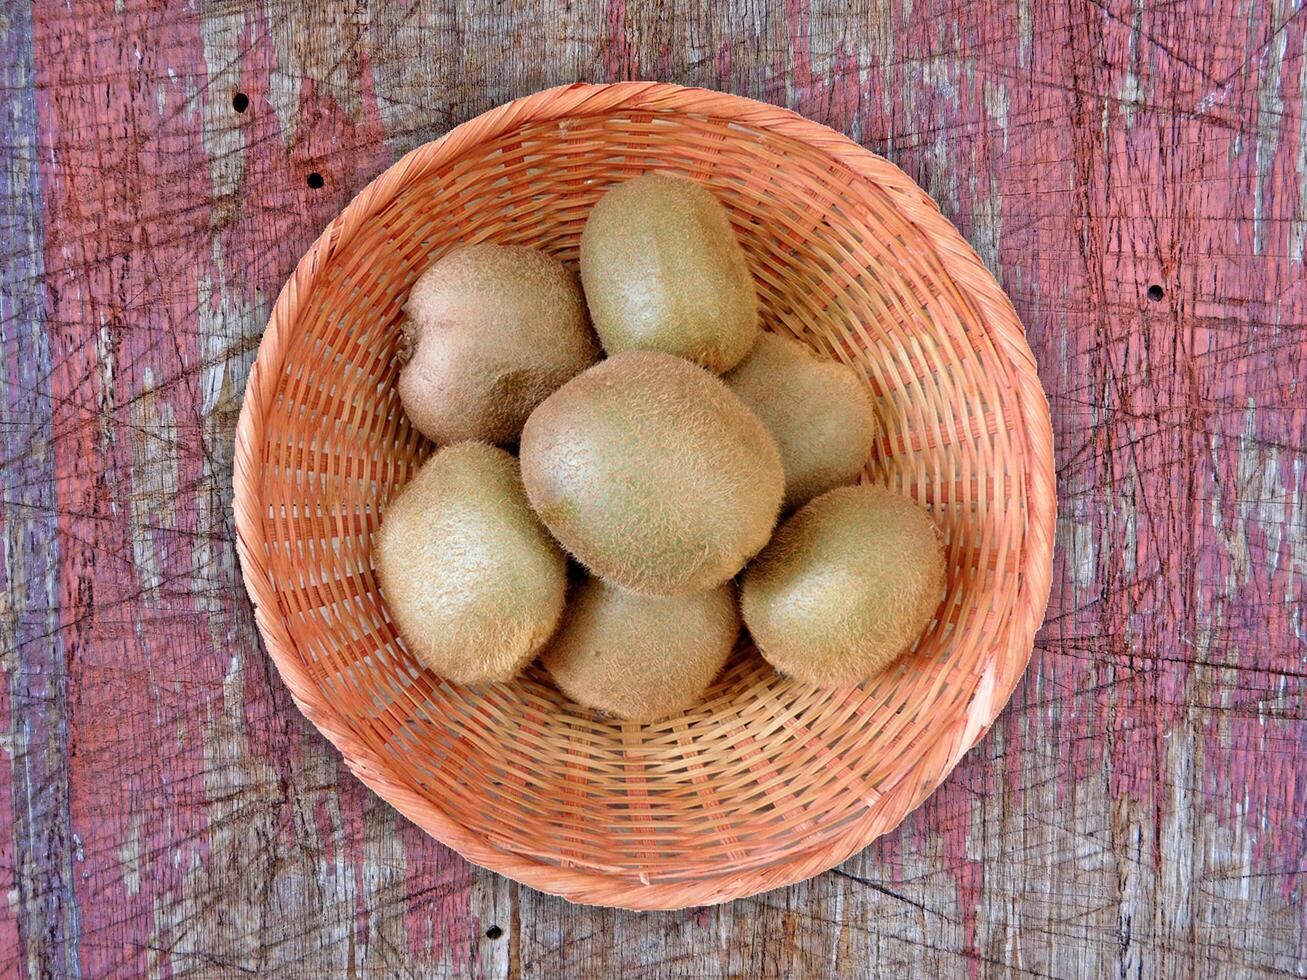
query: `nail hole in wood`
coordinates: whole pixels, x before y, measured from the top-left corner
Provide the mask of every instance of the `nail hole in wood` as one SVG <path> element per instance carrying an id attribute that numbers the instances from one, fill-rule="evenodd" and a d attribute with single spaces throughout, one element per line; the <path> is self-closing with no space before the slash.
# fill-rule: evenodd
<path id="1" fill-rule="evenodd" d="M 1159 285 L 1153 284 L 1148 289 L 1146 294 L 1149 300 L 1155 302 L 1161 301 L 1164 295 L 1164 289 Z"/>
<path id="2" fill-rule="evenodd" d="M 498 940 L 503 934 L 502 929 L 496 925 L 493 925 L 485 931 L 485 936 L 491 940 Z"/>
<path id="3" fill-rule="evenodd" d="M 236 92 L 232 99 L 232 107 L 238 113 L 244 113 L 248 109 L 249 103 L 249 98 L 244 92 Z"/>
<path id="4" fill-rule="evenodd" d="M 307 175 L 307 184 L 310 188 L 317 189 L 323 187 L 325 182 L 323 176 L 319 173 L 315 171 Z"/>

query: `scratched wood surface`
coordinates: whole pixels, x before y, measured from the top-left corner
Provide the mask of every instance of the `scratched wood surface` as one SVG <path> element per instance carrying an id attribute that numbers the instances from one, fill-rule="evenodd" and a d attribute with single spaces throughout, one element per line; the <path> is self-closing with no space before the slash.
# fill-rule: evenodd
<path id="1" fill-rule="evenodd" d="M 1155 4 L 1122 0 L 861 0 L 845 5 L 558 0 L 555 4 L 244 0 L 8 0 L 0 6 L 0 192 L 3 198 L 0 641 L 0 961 L 7 974 L 36 976 L 834 976 L 1233 977 L 1307 972 L 1307 620 L 1307 119 L 1306 16 L 1288 0 L 1204 0 Z M 921 811 L 846 865 L 806 884 L 718 908 L 645 916 L 573 907 L 471 867 L 365 792 L 293 706 L 261 649 L 233 554 L 230 491 L 233 432 L 243 387 L 271 302 L 303 249 L 349 197 L 402 152 L 503 101 L 563 81 L 643 77 L 710 86 L 793 107 L 892 158 L 932 193 L 1004 284 L 1027 326 L 1050 402 L 1057 441 L 1060 521 L 1051 608 L 1026 677 L 993 730 Z"/>

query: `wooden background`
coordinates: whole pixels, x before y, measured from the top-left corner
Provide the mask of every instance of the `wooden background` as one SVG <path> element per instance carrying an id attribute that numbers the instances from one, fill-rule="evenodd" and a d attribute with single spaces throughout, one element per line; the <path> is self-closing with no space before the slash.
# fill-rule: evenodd
<path id="1" fill-rule="evenodd" d="M 1302 975 L 1307 969 L 1307 505 L 1307 58 L 1307 16 L 1289 0 L 860 0 L 847 4 L 561 0 L 551 4 L 356 0 L 5 0 L 0 5 L 0 187 L 3 236 L 0 573 L 0 960 L 7 973 L 35 976 L 903 976 L 1136 977 Z M 1057 442 L 1060 519 L 1052 598 L 1029 672 L 991 733 L 922 809 L 856 859 L 809 883 L 719 908 L 640 915 L 571 907 L 471 867 L 366 793 L 295 710 L 261 650 L 234 557 L 230 489 L 233 432 L 243 387 L 272 300 L 300 254 L 339 207 L 402 152 L 503 101 L 563 81 L 643 77 L 709 86 L 793 107 L 890 157 L 932 193 L 1008 289 L 1028 329 L 1051 404 Z"/>

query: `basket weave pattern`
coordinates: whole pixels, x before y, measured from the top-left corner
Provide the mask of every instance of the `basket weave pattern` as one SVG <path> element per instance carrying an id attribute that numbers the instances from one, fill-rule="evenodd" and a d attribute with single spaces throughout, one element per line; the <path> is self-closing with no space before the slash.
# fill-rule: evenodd
<path id="1" fill-rule="evenodd" d="M 834 866 L 895 825 L 933 790 L 994 719 L 1026 664 L 1048 595 L 1055 505 L 1048 409 L 1020 323 L 997 283 L 926 195 L 900 170 L 830 130 L 784 110 L 731 96 L 659 83 L 557 88 L 499 107 L 409 154 L 374 181 L 332 222 L 302 260 L 278 299 L 249 382 L 236 439 L 235 510 L 242 567 L 267 647 L 303 713 L 338 747 L 357 776 L 408 817 L 474 862 L 573 901 L 638 908 L 673 908 L 724 901 L 800 880 Z M 400 308 L 413 281 L 433 258 L 457 245 L 483 241 L 534 246 L 573 262 L 589 207 L 611 185 L 655 168 L 706 182 L 727 206 L 757 281 L 764 323 L 854 367 L 870 388 L 886 429 L 864 476 L 907 493 L 927 507 L 946 534 L 950 585 L 938 619 L 904 664 L 856 689 L 820 690 L 777 676 L 744 641 L 702 705 L 653 726 L 613 723 L 566 701 L 535 665 L 515 683 L 474 690 L 446 683 L 415 665 L 388 619 L 371 566 L 371 540 L 385 505 L 432 449 L 406 422 L 395 391 Z"/>

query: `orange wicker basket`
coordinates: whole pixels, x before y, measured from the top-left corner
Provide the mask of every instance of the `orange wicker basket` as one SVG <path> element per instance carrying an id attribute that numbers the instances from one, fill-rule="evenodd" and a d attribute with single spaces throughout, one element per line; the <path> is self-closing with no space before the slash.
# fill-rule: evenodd
<path id="1" fill-rule="evenodd" d="M 645 909 L 723 902 L 804 879 L 839 863 L 897 824 L 935 788 L 993 721 L 1027 663 L 1049 591 L 1055 504 L 1050 423 L 1034 362 L 1012 305 L 957 231 L 905 173 L 836 133 L 785 110 L 733 96 L 664 84 L 626 83 L 559 87 L 498 107 L 405 156 L 358 195 L 312 245 L 279 296 L 250 378 L 237 433 L 234 507 L 244 576 L 267 648 L 303 713 L 336 745 L 359 778 L 418 825 L 479 865 L 576 902 Z M 671 720 L 649 725 L 611 723 L 567 701 L 535 666 L 518 682 L 481 689 L 454 687 L 418 667 L 396 636 L 371 571 L 371 540 L 385 504 L 432 448 L 407 425 L 395 392 L 399 311 L 411 284 L 430 260 L 458 244 L 487 240 L 540 247 L 574 263 L 586 213 L 608 186 L 653 168 L 705 181 L 726 204 L 757 280 L 765 323 L 855 367 L 873 394 L 886 430 L 865 473 L 923 502 L 946 532 L 950 579 L 940 616 L 903 664 L 857 689 L 819 690 L 779 676 L 743 642 L 704 703 Z"/>

